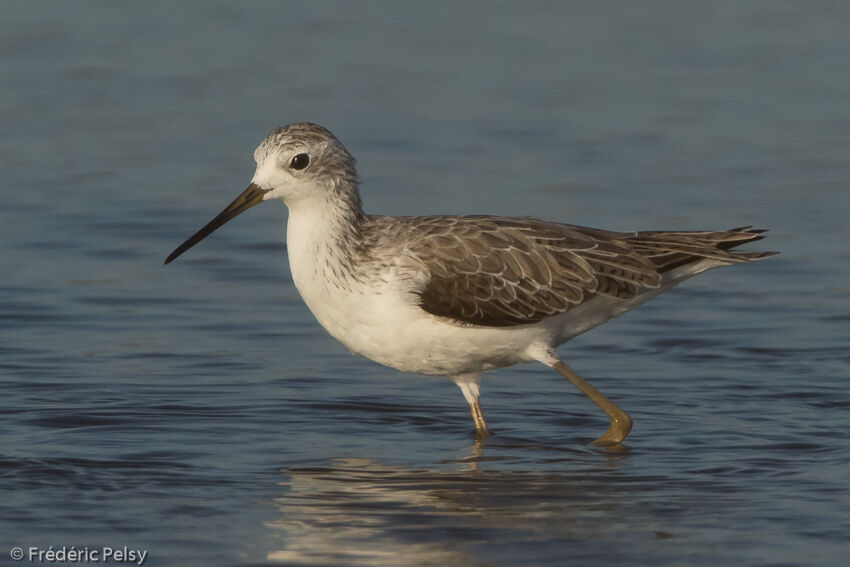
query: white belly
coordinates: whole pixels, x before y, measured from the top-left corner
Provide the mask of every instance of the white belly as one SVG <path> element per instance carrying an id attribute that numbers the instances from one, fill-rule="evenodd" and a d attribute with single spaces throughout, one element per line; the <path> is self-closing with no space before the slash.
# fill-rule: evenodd
<path id="1" fill-rule="evenodd" d="M 374 273 L 354 277 L 342 271 L 343 265 L 323 243 L 327 241 L 326 235 L 317 233 L 322 224 L 311 220 L 307 215 L 291 215 L 287 238 L 293 280 L 303 299 L 318 321 L 328 332 L 352 351 L 377 362 L 407 372 L 449 376 L 480 372 L 538 359 L 540 350 L 559 344 L 633 308 L 687 277 L 719 264 L 713 261 L 668 273 L 660 288 L 649 290 L 630 300 L 596 297 L 564 313 L 533 324 L 510 327 L 488 327 L 461 325 L 429 314 L 416 305 L 417 297 L 409 291 L 414 287 L 409 273 L 399 273 L 394 266 L 373 267 Z"/>
<path id="2" fill-rule="evenodd" d="M 325 212 L 313 210 L 294 210 L 291 206 L 287 234 L 287 245 L 292 276 L 297 289 L 317 320 L 328 332 L 352 351 L 377 362 L 407 372 L 450 376 L 502 367 L 531 359 L 524 352 L 530 343 L 537 341 L 547 332 L 536 326 L 498 329 L 455 325 L 425 312 L 415 304 L 416 297 L 410 293 L 412 275 L 395 266 L 369 267 L 375 271 L 364 277 L 355 277 L 345 271 L 339 257 L 340 249 L 327 246 L 335 241 L 335 235 L 328 232 L 329 223 L 322 216 Z"/>
<path id="3" fill-rule="evenodd" d="M 427 313 L 414 304 L 415 297 L 393 284 L 356 286 L 348 292 L 315 280 L 305 281 L 295 278 L 295 283 L 305 302 L 321 325 L 333 336 L 351 350 L 379 363 L 407 372 L 436 375 L 455 375 L 498 368 L 529 360 L 524 354 L 528 346 L 544 337 L 547 333 L 544 329 L 533 326 L 510 328 L 488 328 L 456 325 Z"/>

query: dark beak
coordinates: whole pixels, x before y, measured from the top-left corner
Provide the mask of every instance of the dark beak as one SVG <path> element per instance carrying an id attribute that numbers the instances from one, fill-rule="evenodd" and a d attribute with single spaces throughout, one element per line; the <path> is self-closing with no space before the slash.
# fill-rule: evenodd
<path id="1" fill-rule="evenodd" d="M 263 189 L 252 183 L 220 213 L 206 225 L 189 238 L 182 244 L 175 249 L 166 259 L 164 263 L 168 264 L 189 249 L 230 220 L 252 207 L 262 202 L 264 194 L 268 192 L 268 189 Z"/>

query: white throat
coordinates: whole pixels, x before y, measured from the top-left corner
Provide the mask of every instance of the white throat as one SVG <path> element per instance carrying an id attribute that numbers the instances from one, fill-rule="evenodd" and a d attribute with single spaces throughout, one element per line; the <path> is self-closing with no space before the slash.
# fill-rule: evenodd
<path id="1" fill-rule="evenodd" d="M 332 296 L 337 295 L 339 289 L 349 289 L 358 271 L 356 254 L 359 247 L 361 212 L 351 211 L 344 203 L 334 202 L 330 199 L 303 199 L 289 205 L 289 216 L 287 228 L 287 247 L 292 276 L 297 289 L 311 310 L 320 320 L 324 305 L 332 302 Z"/>

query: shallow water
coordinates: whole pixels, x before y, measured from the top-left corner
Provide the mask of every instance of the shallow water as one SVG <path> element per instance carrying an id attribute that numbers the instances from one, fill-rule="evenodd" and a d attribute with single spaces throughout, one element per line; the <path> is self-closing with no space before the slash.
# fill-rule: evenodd
<path id="1" fill-rule="evenodd" d="M 850 20 L 842 3 L 720 3 L 667 6 L 496 6 L 292 5 L 206 3 L 159 10 L 86 3 L 8 7 L 0 24 L 0 167 L 0 266 L 0 493 L 0 552 L 5 559 L 13 547 L 146 548 L 148 565 L 550 565 L 557 561 L 599 565 L 838 565 L 850 549 L 848 418 L 850 411 L 850 251 L 847 247 L 850 175 Z M 564 359 L 631 414 L 636 426 L 623 450 L 607 451 L 588 444 L 607 427 L 603 414 L 555 373 L 537 364 L 495 371 L 485 380 L 482 403 L 494 436 L 476 444 L 462 394 L 448 381 L 402 374 L 350 355 L 317 325 L 291 286 L 283 241 L 285 208 L 275 203 L 253 209 L 166 268 L 163 257 L 248 185 L 253 147 L 275 126 L 300 119 L 321 122 L 333 130 L 359 160 L 366 208 L 371 212 L 409 214 L 482 212 L 533 216 L 616 229 L 768 227 L 769 238 L 748 248 L 783 251 L 777 259 L 708 273 L 559 349 Z"/>

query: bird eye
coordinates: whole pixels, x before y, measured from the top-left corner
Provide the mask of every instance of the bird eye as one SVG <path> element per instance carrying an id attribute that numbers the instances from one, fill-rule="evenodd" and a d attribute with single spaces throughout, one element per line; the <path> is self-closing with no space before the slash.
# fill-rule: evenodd
<path id="1" fill-rule="evenodd" d="M 291 160 L 290 164 L 290 168 L 296 170 L 302 170 L 306 168 L 310 163 L 310 159 L 309 155 L 305 153 L 301 153 L 294 156 Z"/>

